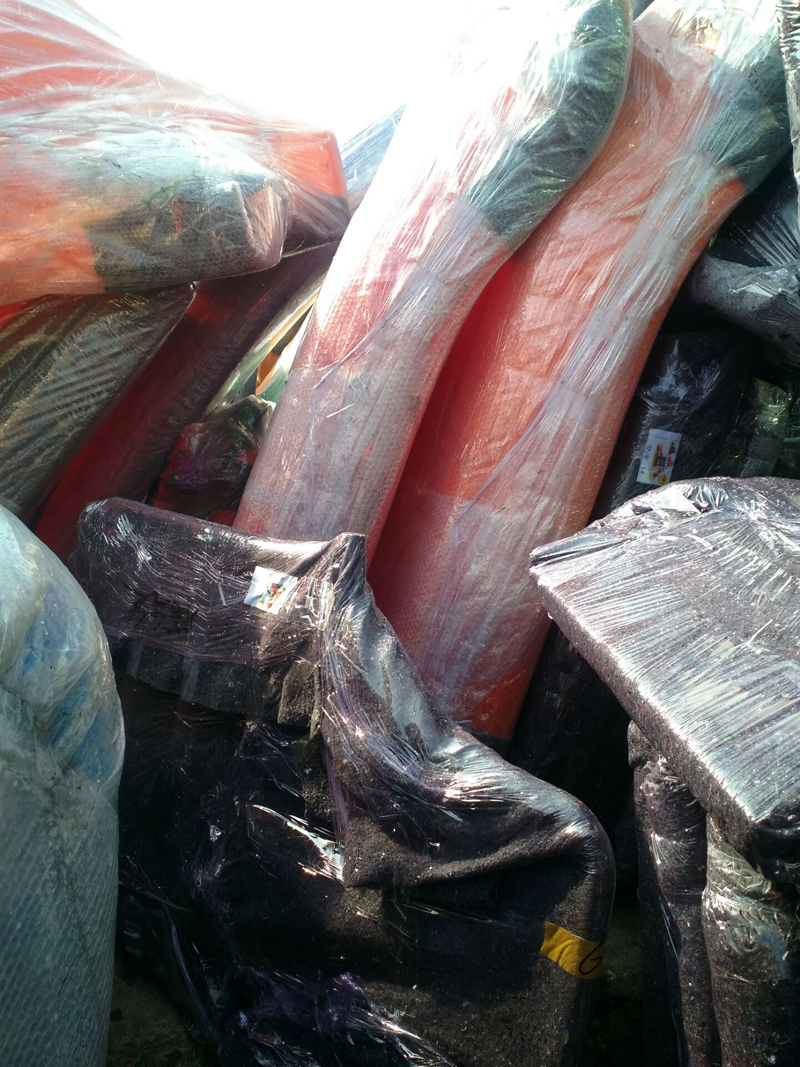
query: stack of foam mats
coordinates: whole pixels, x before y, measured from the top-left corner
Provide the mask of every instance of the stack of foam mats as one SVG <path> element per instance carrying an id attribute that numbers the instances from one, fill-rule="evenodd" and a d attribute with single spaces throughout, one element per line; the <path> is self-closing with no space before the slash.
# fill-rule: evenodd
<path id="1" fill-rule="evenodd" d="M 717 329 L 658 337 L 626 416 L 595 506 L 594 514 L 598 519 L 628 500 L 674 478 L 693 478 L 715 473 L 738 475 L 743 456 L 725 457 L 730 445 L 732 423 L 739 427 L 741 408 L 749 389 L 753 343 L 740 331 Z M 628 720 L 614 696 L 558 629 L 551 629 L 519 715 L 510 756 L 512 762 L 579 797 L 596 814 L 612 836 L 630 791 L 626 736 Z M 732 467 L 724 469 L 725 458 L 731 459 Z"/>
<path id="2" fill-rule="evenodd" d="M 762 351 L 763 358 L 795 376 L 800 372 L 800 231 L 798 227 L 797 188 L 789 164 L 778 167 L 773 175 L 740 206 L 701 257 L 687 282 L 682 299 L 700 313 L 720 317 L 767 341 L 770 346 Z"/>
<path id="3" fill-rule="evenodd" d="M 13 515 L 0 507 L 0 558 L 3 580 L 0 596 L 0 731 L 0 944 L 0 1062 L 6 1067 L 105 1067 L 112 980 L 118 858 L 117 794 L 123 755 L 122 718 L 107 643 L 95 611 L 69 572 Z"/>
<path id="4" fill-rule="evenodd" d="M 37 535 L 64 559 L 75 548 L 78 517 L 90 501 L 116 496 L 144 499 L 166 464 L 182 431 L 203 417 L 208 406 L 220 407 L 242 399 L 263 355 L 297 326 L 312 306 L 333 256 L 335 243 L 286 258 L 277 268 L 245 277 L 199 284 L 197 299 L 177 331 L 139 378 L 122 396 L 75 461 L 65 471 L 36 526 Z M 347 172 L 347 194 L 353 208 L 361 201 L 395 129 L 396 114 L 365 129 L 344 148 L 343 157 Z"/>
<path id="5" fill-rule="evenodd" d="M 339 248 L 315 306 L 288 383 L 247 486 L 236 525 L 277 537 L 326 538 L 348 529 L 365 534 L 373 551 L 411 444 L 438 375 L 460 325 L 491 276 L 557 204 L 594 156 L 613 122 L 627 80 L 631 43 L 630 5 L 624 0 L 566 0 L 558 4 L 520 2 L 496 7 L 458 40 L 443 78 L 440 73 L 406 106 L 386 155 Z"/>
<path id="6" fill-rule="evenodd" d="M 800 754 L 800 671 L 796 654 L 800 625 L 797 603 L 800 550 L 800 500 L 795 482 L 776 479 L 735 480 L 722 478 L 672 484 L 628 503 L 582 533 L 536 551 L 532 571 L 544 607 L 616 695 L 663 762 L 659 772 L 673 775 L 670 787 L 643 793 L 651 824 L 643 832 L 689 843 L 696 830 L 681 835 L 675 806 L 695 796 L 708 817 L 708 869 L 702 899 L 702 923 L 723 1064 L 795 1064 L 800 1056 L 800 1027 L 794 1006 L 800 993 Z M 648 845 L 658 859 L 657 886 L 665 910 L 661 950 L 670 961 L 672 987 L 683 1004 L 683 1038 L 707 1050 L 697 1063 L 711 1063 L 711 1025 L 702 1022 L 702 1000 L 689 985 L 699 974 L 697 867 L 659 840 Z M 696 807 L 685 816 L 696 826 Z"/>
<path id="7" fill-rule="evenodd" d="M 439 706 L 485 735 L 508 741 L 549 624 L 526 578 L 526 558 L 533 547 L 581 528 L 588 519 L 635 386 L 666 311 L 695 258 L 728 213 L 785 153 L 787 126 L 783 78 L 772 0 L 689 2 L 657 0 L 635 21 L 633 62 L 625 103 L 606 145 L 588 172 L 487 288 L 457 340 L 419 430 L 370 575 L 379 607 L 386 613 Z M 408 578 L 425 574 L 421 589 Z"/>
<path id="8" fill-rule="evenodd" d="M 244 487 L 255 460 L 263 433 L 275 404 L 250 394 L 241 400 L 212 412 L 200 422 L 191 424 L 183 430 L 158 481 L 152 503 L 157 507 L 230 525 L 234 520 Z"/>
<path id="9" fill-rule="evenodd" d="M 365 539 L 352 534 L 317 544 L 278 542 L 129 502 L 112 500 L 91 506 L 83 515 L 74 569 L 99 610 L 114 650 L 128 742 L 120 805 L 121 843 L 120 931 L 124 944 L 165 981 L 226 1067 L 265 1063 L 310 1067 L 467 1067 L 580 1064 L 614 886 L 609 843 L 593 816 L 574 799 L 513 767 L 436 711 L 388 624 L 377 611 L 365 577 Z"/>

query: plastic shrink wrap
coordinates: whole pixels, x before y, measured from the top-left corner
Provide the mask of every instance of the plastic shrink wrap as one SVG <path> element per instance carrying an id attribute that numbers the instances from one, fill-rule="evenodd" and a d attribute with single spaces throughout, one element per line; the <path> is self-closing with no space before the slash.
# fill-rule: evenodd
<path id="1" fill-rule="evenodd" d="M 615 117 L 627 76 L 632 41 L 629 0 L 567 0 L 558 4 L 520 2 L 496 7 L 463 36 L 447 68 L 407 106 L 384 160 L 337 253 L 316 304 L 288 384 L 247 486 L 236 525 L 280 537 L 329 537 L 348 529 L 367 535 L 369 552 L 373 550 L 419 421 L 456 332 L 488 279 L 558 202 L 595 155 Z"/>
<path id="2" fill-rule="evenodd" d="M 795 375 L 800 374 L 800 231 L 798 227 L 798 192 L 790 167 L 779 166 L 773 175 L 740 206 L 700 258 L 682 294 L 699 311 L 722 317 L 769 342 L 771 347 L 762 351 L 762 357 Z"/>
<path id="3" fill-rule="evenodd" d="M 12 514 L 0 508 L 0 555 L 4 578 L 0 600 L 0 665 L 3 681 L 0 697 L 0 798 L 0 942 L 0 1062 L 5 1067 L 104 1067 L 110 1007 L 117 886 L 118 835 L 116 801 L 123 749 L 122 719 L 106 639 L 91 604 L 70 574 Z"/>
<path id="4" fill-rule="evenodd" d="M 509 739 L 549 624 L 526 577 L 526 556 L 533 547 L 582 528 L 589 516 L 637 380 L 665 314 L 688 269 L 725 216 L 786 150 L 785 92 L 773 8 L 769 0 L 685 2 L 658 0 L 635 21 L 633 61 L 625 103 L 608 141 L 589 171 L 487 288 L 455 344 L 416 439 L 370 577 L 378 603 L 394 627 L 438 705 L 483 734 Z M 424 573 L 421 585 L 408 579 Z"/>
<path id="5" fill-rule="evenodd" d="M 766 877 L 779 882 L 800 882 L 800 745 L 800 668 L 796 655 L 800 624 L 797 595 L 800 528 L 800 494 L 794 481 L 770 478 L 745 480 L 720 478 L 670 484 L 629 502 L 582 533 L 538 550 L 533 557 L 533 575 L 543 606 L 616 695 L 637 725 L 713 818 L 732 845 Z"/>
<path id="6" fill-rule="evenodd" d="M 630 498 L 653 488 L 659 479 L 700 477 L 712 473 L 738 475 L 741 457 L 737 453 L 729 470 L 724 468 L 722 450 L 729 445 L 728 430 L 739 414 L 739 406 L 749 382 L 753 344 L 741 331 L 720 329 L 658 336 L 628 410 L 593 511 L 600 518 Z M 627 739 L 628 719 L 615 697 L 557 627 L 550 629 L 516 726 L 510 757 L 515 764 L 579 797 L 598 817 L 612 836 L 630 790 L 630 775 L 627 770 Z M 661 442 L 663 458 L 674 462 L 662 470 L 653 464 Z M 677 447 L 670 457 L 668 441 Z"/>
<path id="7" fill-rule="evenodd" d="M 607 838 L 587 809 L 565 794 L 518 771 L 436 711 L 366 586 L 364 538 L 344 534 L 327 543 L 278 542 L 114 499 L 89 507 L 82 518 L 75 570 L 97 606 L 114 647 L 129 742 L 121 796 L 121 932 L 125 945 L 165 979 L 227 1067 L 251 1064 L 464 1067 L 577 1064 L 600 961 L 614 880 Z"/>
<path id="8" fill-rule="evenodd" d="M 232 525 L 247 478 L 252 468 L 264 429 L 275 406 L 252 394 L 233 404 L 214 411 L 201 421 L 187 426 L 182 432 L 159 479 L 153 501 L 154 506 L 182 514 L 211 519 L 216 522 Z"/>
<path id="9" fill-rule="evenodd" d="M 778 477 L 800 479 L 800 385 L 793 385 L 791 389 L 791 401 L 787 418 L 783 446 L 773 473 Z"/>
<path id="10" fill-rule="evenodd" d="M 89 502 L 114 496 L 144 499 L 159 474 L 184 427 L 202 418 L 209 404 L 220 406 L 246 396 L 245 387 L 259 362 L 248 362 L 248 354 L 264 352 L 295 327 L 312 305 L 333 256 L 334 243 L 286 258 L 277 268 L 244 277 L 202 283 L 189 313 L 143 374 L 128 389 L 71 466 L 63 474 L 36 527 L 37 534 L 63 559 L 75 548 L 78 517 Z M 394 120 L 392 116 L 360 133 L 344 150 L 348 174 L 348 196 L 360 199 L 390 138 Z"/>
<path id="11" fill-rule="evenodd" d="M 270 121 L 236 103 L 207 94 L 201 87 L 169 77 L 128 54 L 112 32 L 69 0 L 2 0 L 0 7 L 0 167 L 4 197 L 0 213 L 0 304 L 47 295 L 142 289 L 259 271 L 275 265 L 284 253 L 339 238 L 349 215 L 339 154 L 332 134 L 280 121 Z"/>
<path id="12" fill-rule="evenodd" d="M 702 900 L 706 882 L 706 815 L 699 803 L 634 725 L 630 726 L 630 758 L 634 770 L 636 823 L 639 857 L 639 898 L 644 944 L 644 984 L 648 1007 L 646 1031 L 647 1067 L 721 1067 L 721 1053 L 713 1002 L 710 971 L 702 924 Z"/>
<path id="13" fill-rule="evenodd" d="M 778 21 L 781 47 L 785 69 L 795 177 L 800 187 L 800 105 L 800 6 L 797 0 L 777 0 Z"/>
<path id="14" fill-rule="evenodd" d="M 93 297 L 46 298 L 0 309 L 0 502 L 25 519 L 42 502 L 63 469 L 136 372 L 152 357 L 191 303 L 193 291 L 189 285 L 137 294 L 103 294 Z"/>

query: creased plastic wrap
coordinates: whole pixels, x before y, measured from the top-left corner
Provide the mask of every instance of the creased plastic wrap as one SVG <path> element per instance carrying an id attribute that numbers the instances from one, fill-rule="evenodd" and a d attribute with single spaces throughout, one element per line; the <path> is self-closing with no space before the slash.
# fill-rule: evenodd
<path id="1" fill-rule="evenodd" d="M 25 518 L 41 503 L 65 467 L 131 379 L 154 355 L 192 301 L 193 289 L 187 286 L 136 294 L 110 294 L 87 298 L 46 298 L 0 310 L 0 503 Z"/>
<path id="2" fill-rule="evenodd" d="M 64 560 L 75 547 L 78 517 L 89 502 L 117 495 L 144 500 L 167 461 L 172 448 L 184 427 L 203 416 L 203 411 L 244 355 L 266 333 L 278 337 L 296 322 L 315 293 L 334 252 L 327 246 L 287 258 L 272 270 L 238 278 L 202 283 L 187 314 L 146 368 L 127 389 L 62 476 L 46 504 L 36 526 L 36 534 Z"/>
<path id="3" fill-rule="evenodd" d="M 720 316 L 769 342 L 770 347 L 761 351 L 763 358 L 796 375 L 800 370 L 800 230 L 798 226 L 798 192 L 788 165 L 782 167 L 743 202 L 703 254 L 688 280 L 683 295 L 702 313 Z"/>
<path id="4" fill-rule="evenodd" d="M 786 77 L 786 84 L 791 132 L 795 178 L 800 188 L 800 5 L 797 0 L 777 0 L 776 4 L 780 34 L 780 41 Z"/>
<path id="5" fill-rule="evenodd" d="M 439 71 L 405 109 L 387 153 L 340 246 L 316 304 L 288 384 L 247 487 L 236 525 L 275 536 L 303 538 L 329 537 L 348 529 L 367 535 L 370 554 L 374 548 L 416 430 L 438 374 L 461 324 L 489 278 L 559 201 L 595 155 L 615 117 L 627 78 L 631 39 L 629 0 L 566 0 L 558 4 L 517 0 L 496 7 L 462 36 L 445 72 Z"/>
<path id="6" fill-rule="evenodd" d="M 252 394 L 233 404 L 214 411 L 200 422 L 190 424 L 182 432 L 159 479 L 153 499 L 154 506 L 187 515 L 192 515 L 228 525 L 232 524 L 267 423 L 274 405 Z"/>
<path id="7" fill-rule="evenodd" d="M 105 1067 L 113 965 L 114 921 L 116 911 L 118 838 L 116 801 L 123 751 L 122 719 L 106 640 L 92 605 L 64 566 L 9 512 L 0 508 L 0 557 L 3 579 L 0 601 L 0 847 L 0 1063 L 8 1067 Z"/>
<path id="8" fill-rule="evenodd" d="M 440 707 L 485 734 L 509 738 L 547 630 L 547 620 L 526 577 L 528 552 L 536 546 L 580 529 L 588 519 L 630 399 L 665 314 L 688 269 L 728 212 L 786 151 L 785 92 L 772 2 L 752 0 L 743 6 L 726 0 L 700 4 L 657 0 L 635 22 L 632 70 L 622 111 L 603 150 L 587 173 L 486 289 L 457 340 L 416 437 L 370 576 L 376 597 Z"/>
<path id="9" fill-rule="evenodd" d="M 0 168 L 3 191 L 0 220 L 0 304 L 49 295 L 144 289 L 265 270 L 277 263 L 282 254 L 340 238 L 348 219 L 344 180 L 335 139 L 329 133 L 260 117 L 241 105 L 208 95 L 201 87 L 169 77 L 128 54 L 119 38 L 70 0 L 3 0 L 0 7 Z"/>
<path id="10" fill-rule="evenodd" d="M 633 720 L 714 819 L 732 845 L 767 877 L 784 882 L 800 882 L 800 693 L 798 582 L 800 531 L 800 493 L 796 482 L 778 479 L 717 479 L 674 483 L 633 500 L 579 534 L 535 552 L 532 575 L 544 608 L 617 696 Z"/>
<path id="11" fill-rule="evenodd" d="M 639 858 L 639 896 L 643 928 L 645 981 L 649 998 L 645 1035 L 648 1067 L 678 1063 L 682 1067 L 721 1067 L 721 1051 L 712 995 L 711 977 L 702 924 L 702 900 L 706 882 L 706 814 L 696 799 L 634 725 L 630 725 L 630 762 L 634 769 L 636 817 Z M 668 1029 L 654 1025 L 650 1010 L 656 998 L 665 999 L 669 1007 Z M 672 1047 L 677 1050 L 677 1059 L 669 1059 Z"/>
<path id="12" fill-rule="evenodd" d="M 614 878 L 608 841 L 588 810 L 568 796 L 512 767 L 436 711 L 365 584 L 365 540 L 352 534 L 316 544 L 276 542 L 114 499 L 90 507 L 82 518 L 76 570 L 100 613 L 115 650 L 128 739 L 121 803 L 121 932 L 125 945 L 165 979 L 226 1067 L 250 1067 L 254 1062 L 291 1067 L 423 1067 L 511 1067 L 578 1063 L 599 967 Z"/>

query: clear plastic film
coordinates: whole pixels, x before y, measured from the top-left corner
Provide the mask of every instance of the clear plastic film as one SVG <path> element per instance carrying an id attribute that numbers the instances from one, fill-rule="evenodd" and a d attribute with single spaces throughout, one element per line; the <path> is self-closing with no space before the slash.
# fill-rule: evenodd
<path id="1" fill-rule="evenodd" d="M 87 298 L 74 297 L 46 298 L 0 310 L 0 503 L 25 519 L 40 505 L 66 466 L 136 373 L 151 359 L 187 309 L 194 295 L 191 285 L 141 293 L 105 294 Z"/>
<path id="2" fill-rule="evenodd" d="M 777 0 L 777 7 L 780 42 L 785 71 L 795 178 L 800 187 L 800 119 L 800 3 L 796 0 Z"/>
<path id="3" fill-rule="evenodd" d="M 0 559 L 4 578 L 0 600 L 0 813 L 0 942 L 0 1061 L 4 1067 L 105 1067 L 112 980 L 118 856 L 117 793 L 123 754 L 122 718 L 106 639 L 92 605 L 64 566 L 10 513 L 0 507 Z"/>
<path id="4" fill-rule="evenodd" d="M 330 537 L 346 529 L 367 534 L 370 553 L 374 548 L 411 443 L 436 379 L 458 329 L 489 278 L 554 207 L 595 155 L 614 119 L 626 82 L 630 57 L 631 19 L 629 0 L 567 0 L 556 5 L 520 0 L 508 5 L 490 5 L 455 45 L 448 64 L 408 103 L 384 159 L 341 244 L 318 299 L 284 394 L 247 487 L 237 526 L 282 537 Z"/>
<path id="5" fill-rule="evenodd" d="M 721 1067 L 721 1052 L 713 1001 L 709 962 L 702 927 L 702 900 L 706 882 L 706 816 L 700 804 L 634 725 L 630 726 L 630 759 L 634 770 L 636 825 L 639 859 L 639 896 L 643 934 L 645 981 L 648 997 L 648 1015 L 644 1034 L 648 1067 L 679 1063 L 681 1067 Z M 649 1008 L 663 1015 L 656 1026 Z"/>
<path id="6" fill-rule="evenodd" d="M 702 314 L 720 316 L 770 343 L 762 350 L 761 357 L 796 376 L 800 371 L 800 232 L 797 215 L 797 188 L 789 166 L 781 165 L 734 213 L 700 258 L 683 291 L 682 298 Z"/>
<path id="7" fill-rule="evenodd" d="M 635 22 L 632 67 L 625 101 L 608 141 L 589 170 L 486 289 L 455 344 L 415 440 L 370 575 L 378 603 L 394 627 L 435 700 L 450 714 L 497 738 L 509 738 L 549 624 L 526 577 L 529 550 L 581 528 L 588 519 L 637 380 L 667 309 L 693 261 L 730 210 L 786 151 L 785 93 L 773 9 L 770 0 L 691 2 L 657 0 Z M 411 578 L 425 574 L 421 589 Z"/>
<path id="8" fill-rule="evenodd" d="M 634 721 L 714 819 L 732 845 L 766 877 L 785 882 L 800 882 L 800 704 L 800 670 L 796 655 L 800 624 L 797 593 L 800 532 L 800 494 L 796 483 L 787 479 L 717 479 L 674 483 L 634 499 L 583 532 L 534 552 L 532 573 L 541 602 L 558 625 L 616 695 Z"/>
<path id="9" fill-rule="evenodd" d="M 128 54 L 116 36 L 70 0 L 4 0 L 0 6 L 0 164 L 4 196 L 0 211 L 0 304 L 49 295 L 140 289 L 259 271 L 276 264 L 283 253 L 339 239 L 349 219 L 344 182 L 336 141 L 331 134 L 279 120 L 266 120 L 246 107 L 206 93 L 201 87 L 176 80 Z"/>
<path id="10" fill-rule="evenodd" d="M 121 795 L 121 934 L 125 945 L 165 980 L 226 1067 L 265 1062 L 290 1067 L 400 1067 L 510 1067 L 580 1063 L 613 890 L 613 868 L 607 839 L 589 811 L 564 793 L 517 770 L 438 713 L 365 584 L 365 540 L 349 534 L 324 543 L 277 542 L 133 503 L 113 500 L 90 506 L 82 518 L 75 570 L 99 610 L 114 650 L 129 742 Z"/>
<path id="11" fill-rule="evenodd" d="M 235 403 L 214 411 L 201 421 L 187 426 L 181 433 L 159 478 L 152 502 L 156 507 L 232 525 L 249 474 L 274 405 L 252 394 Z"/>

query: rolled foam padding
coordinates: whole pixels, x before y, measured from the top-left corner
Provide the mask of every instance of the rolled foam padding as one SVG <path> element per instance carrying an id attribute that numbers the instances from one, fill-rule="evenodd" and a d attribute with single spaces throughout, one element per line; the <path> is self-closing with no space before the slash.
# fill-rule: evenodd
<path id="1" fill-rule="evenodd" d="M 625 102 L 608 141 L 591 168 L 485 290 L 455 344 L 417 434 L 370 575 L 378 605 L 388 616 L 436 702 L 447 712 L 487 736 L 510 738 L 549 623 L 526 577 L 527 555 L 536 546 L 580 529 L 588 519 L 631 397 L 663 318 L 689 268 L 727 214 L 785 152 L 786 118 L 785 94 L 772 0 L 690 2 L 657 0 L 635 21 L 633 62 Z"/>
<path id="2" fill-rule="evenodd" d="M 236 525 L 280 538 L 327 538 L 347 529 L 365 534 L 372 553 L 430 393 L 458 329 L 489 278 L 554 207 L 594 157 L 614 120 L 627 78 L 632 37 L 629 0 L 566 0 L 558 4 L 517 0 L 478 20 L 455 48 L 448 70 L 406 107 L 386 155 L 341 244 L 319 296 L 284 393 L 247 486 Z"/>

